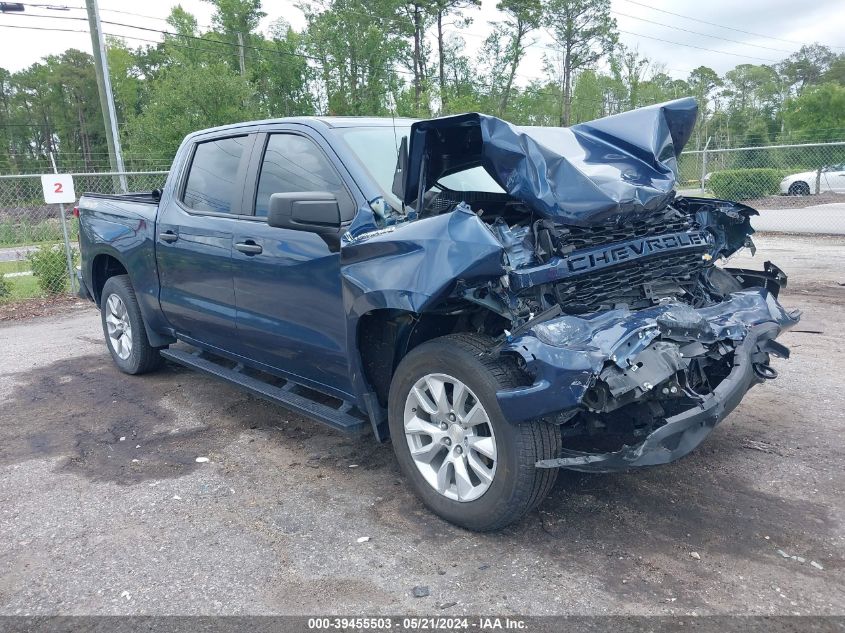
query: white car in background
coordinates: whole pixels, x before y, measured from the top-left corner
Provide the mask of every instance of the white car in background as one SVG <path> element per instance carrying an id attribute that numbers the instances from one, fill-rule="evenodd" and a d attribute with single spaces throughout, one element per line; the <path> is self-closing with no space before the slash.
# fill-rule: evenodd
<path id="1" fill-rule="evenodd" d="M 795 195 L 808 195 L 818 193 L 816 186 L 818 173 L 814 170 L 786 176 L 780 183 L 780 194 Z M 819 188 L 821 192 L 845 193 L 845 164 L 838 164 L 824 167 L 819 178 Z"/>

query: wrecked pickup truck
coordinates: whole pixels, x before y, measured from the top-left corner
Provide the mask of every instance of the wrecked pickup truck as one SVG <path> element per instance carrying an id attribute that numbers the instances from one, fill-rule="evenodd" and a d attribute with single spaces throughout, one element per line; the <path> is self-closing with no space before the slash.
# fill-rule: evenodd
<path id="1" fill-rule="evenodd" d="M 165 358 L 205 372 L 340 430 L 370 431 L 377 442 L 391 437 L 398 462 L 420 499 L 441 517 L 469 529 L 492 530 L 511 523 L 541 503 L 560 468 L 603 473 L 667 463 L 692 452 L 755 384 L 777 377 L 769 359 L 789 355 L 775 337 L 799 320 L 776 301 L 787 277 L 770 262 L 759 271 L 725 267 L 724 259 L 751 243 L 753 209 L 730 201 L 677 196 L 678 157 L 695 124 L 696 102 L 684 99 L 566 128 L 517 127 L 487 115 L 469 114 L 422 121 L 394 119 L 297 118 L 237 124 L 190 134 L 181 145 L 163 191 L 119 196 L 87 194 L 80 200 L 81 292 L 99 306 L 108 349 L 120 370 L 135 375 L 154 369 Z"/>

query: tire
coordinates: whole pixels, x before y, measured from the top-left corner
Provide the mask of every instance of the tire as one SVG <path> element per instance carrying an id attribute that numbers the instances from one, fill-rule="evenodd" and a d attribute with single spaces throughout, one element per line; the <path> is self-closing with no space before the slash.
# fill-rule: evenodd
<path id="1" fill-rule="evenodd" d="M 153 348 L 149 343 L 135 292 L 127 275 L 117 275 L 109 278 L 102 289 L 100 309 L 102 326 L 106 343 L 115 363 L 122 372 L 134 375 L 146 373 L 159 367 L 163 360 L 157 348 Z"/>
<path id="2" fill-rule="evenodd" d="M 510 359 L 486 356 L 493 343 L 490 338 L 469 334 L 455 334 L 431 340 L 413 349 L 399 364 L 391 382 L 388 406 L 388 419 L 394 451 L 401 469 L 424 504 L 445 520 L 473 531 L 497 530 L 517 521 L 540 504 L 554 485 L 558 470 L 535 468 L 537 460 L 553 458 L 560 454 L 561 438 L 559 427 L 540 421 L 513 423 L 504 418 L 495 396 L 497 390 L 519 386 L 521 375 Z M 430 412 L 436 401 L 427 381 L 446 396 L 447 414 Z M 457 468 L 462 470 L 463 491 L 458 486 Z M 448 385 L 450 380 L 461 383 L 439 389 L 439 382 Z M 412 454 L 412 444 L 421 462 L 420 467 Z M 472 406 L 476 403 L 482 405 L 482 415 Z M 483 470 L 490 477 L 486 481 L 479 475 Z M 416 385 L 422 396 L 411 393 Z M 488 420 L 483 424 L 468 424 L 479 420 Z M 495 459 L 490 458 L 491 439 Z M 444 448 L 437 448 L 438 437 Z M 456 394 L 469 392 L 464 398 Z M 475 449 L 484 445 L 484 452 Z"/>
<path id="3" fill-rule="evenodd" d="M 795 196 L 806 196 L 810 195 L 810 189 L 809 185 L 805 182 L 801 181 L 796 181 L 790 185 L 788 191 L 788 195 Z"/>

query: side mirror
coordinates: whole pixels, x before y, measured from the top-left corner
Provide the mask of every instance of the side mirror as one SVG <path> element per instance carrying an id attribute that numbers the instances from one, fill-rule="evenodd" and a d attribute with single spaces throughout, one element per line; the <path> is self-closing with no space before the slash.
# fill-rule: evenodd
<path id="1" fill-rule="evenodd" d="M 273 227 L 312 232 L 320 234 L 327 233 L 336 233 L 341 226 L 342 222 L 339 204 L 335 194 L 328 192 L 292 192 L 288 193 L 278 193 L 270 195 L 269 208 L 267 220 L 268 225 Z"/>
<path id="2" fill-rule="evenodd" d="M 408 150 L 408 137 L 403 135 L 399 148 L 392 186 L 392 191 L 400 200 L 404 200 L 404 194 L 406 173 L 408 166 L 409 155 Z"/>

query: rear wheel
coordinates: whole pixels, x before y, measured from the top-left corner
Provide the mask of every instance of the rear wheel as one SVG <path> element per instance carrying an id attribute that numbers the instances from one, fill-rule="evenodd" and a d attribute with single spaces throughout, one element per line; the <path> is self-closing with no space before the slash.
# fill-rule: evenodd
<path id="1" fill-rule="evenodd" d="M 557 473 L 556 469 L 539 469 L 534 466 L 538 460 L 552 458 L 560 454 L 560 428 L 543 422 L 512 423 L 504 419 L 495 396 L 497 389 L 519 386 L 519 374 L 510 359 L 488 357 L 491 340 L 477 335 L 458 334 L 432 340 L 412 350 L 401 362 L 391 384 L 388 409 L 391 435 L 397 460 L 418 495 L 427 506 L 446 520 L 469 529 L 483 531 L 498 529 L 518 520 L 542 501 L 553 486 Z"/>
<path id="2" fill-rule="evenodd" d="M 121 371 L 130 374 L 142 374 L 157 368 L 163 362 L 158 350 L 152 347 L 149 343 L 136 296 L 127 275 L 119 275 L 108 278 L 101 294 L 101 321 L 107 345 L 115 363 Z"/>
<path id="3" fill-rule="evenodd" d="M 805 196 L 810 195 L 810 190 L 809 186 L 806 182 L 798 181 L 791 184 L 788 190 L 788 194 L 792 196 Z"/>

